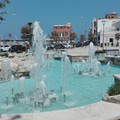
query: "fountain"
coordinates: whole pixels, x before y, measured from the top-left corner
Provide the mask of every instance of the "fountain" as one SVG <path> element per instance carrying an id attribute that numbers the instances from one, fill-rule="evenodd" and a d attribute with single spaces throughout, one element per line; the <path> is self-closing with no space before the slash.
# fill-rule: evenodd
<path id="1" fill-rule="evenodd" d="M 2 74 L 2 79 L 6 81 L 7 82 L 10 78 L 11 74 L 11 70 L 10 63 L 8 58 L 4 58 L 2 62 L 2 67 L 1 68 L 2 72 L 1 70 Z"/>
<path id="2" fill-rule="evenodd" d="M 50 62 L 48 62 L 49 61 L 49 57 L 47 61 L 46 57 L 46 50 L 44 46 L 44 45 L 46 38 L 46 37 L 43 32 L 39 25 L 39 22 L 35 22 L 33 28 L 34 26 L 33 33 L 33 44 L 32 49 L 31 51 L 33 55 L 32 58 L 34 58 L 34 61 L 31 69 L 30 76 L 31 79 L 33 83 L 32 90 L 28 91 L 26 88 L 25 81 L 26 83 L 26 78 L 24 77 L 20 77 L 18 81 L 17 79 L 17 85 L 14 75 L 12 75 L 11 70 L 10 63 L 8 58 L 3 59 L 1 70 L 2 74 L 2 78 L 6 83 L 5 101 L 6 105 L 7 106 L 10 104 L 16 105 L 21 104 L 25 104 L 25 103 L 34 105 L 33 106 L 35 110 L 38 107 L 49 106 L 50 102 L 52 102 L 56 100 L 57 96 L 54 90 L 47 91 L 46 86 L 46 82 L 45 84 L 46 78 L 45 69 L 48 68 L 49 63 L 51 64 L 51 55 L 49 55 L 50 57 Z M 9 89 L 11 89 L 11 93 L 10 94 Z M 7 108 L 9 109 L 11 107 L 7 107 Z M 16 90 L 16 86 L 18 87 Z M 29 54 L 30 56 L 32 55 L 30 54 Z"/>
<path id="3" fill-rule="evenodd" d="M 106 67 L 106 70 L 104 70 L 106 71 L 102 70 L 101 64 L 95 57 L 95 48 L 92 42 L 91 42 L 89 46 L 89 48 L 88 55 L 89 55 L 87 60 L 84 60 L 84 59 L 78 64 L 76 64 L 78 65 L 74 67 L 75 71 L 77 69 L 79 75 L 88 75 L 97 76 L 101 76 L 107 74 L 105 75 L 109 75 L 110 70 L 109 69 L 110 62 L 109 64 L 109 61 Z"/>
<path id="4" fill-rule="evenodd" d="M 43 104 L 46 92 L 45 94 L 45 90 L 44 74 L 45 60 L 45 49 L 43 45 L 44 41 L 45 41 L 45 37 L 41 28 L 40 27 L 38 22 L 36 22 L 34 23 L 33 36 L 33 45 L 32 49 L 33 47 L 34 61 L 33 70 L 31 71 L 33 75 L 30 77 L 34 80 L 35 86 L 34 85 L 35 89 L 34 94 L 33 93 L 35 107 L 40 103 L 42 103 Z"/>
<path id="5" fill-rule="evenodd" d="M 15 78 L 14 75 L 11 75 L 10 81 L 11 79 L 11 84 L 12 96 L 14 93 L 14 82 Z"/>
<path id="6" fill-rule="evenodd" d="M 62 63 L 61 61 L 62 66 L 62 70 L 61 83 L 61 91 L 63 96 L 64 102 L 66 102 L 66 98 L 67 96 L 71 96 L 72 94 L 72 90 L 71 92 L 68 86 L 68 84 L 72 79 L 73 81 L 73 69 L 71 65 L 71 63 L 68 56 L 67 57 L 66 53 L 62 53 Z M 67 71 L 66 69 L 67 67 Z"/>
<path id="7" fill-rule="evenodd" d="M 6 84 L 9 80 L 11 75 L 11 70 L 10 63 L 8 58 L 4 58 L 2 62 L 1 72 L 2 74 L 2 79 L 5 80 Z M 9 101 L 9 96 L 8 92 L 9 88 L 9 85 L 6 85 L 6 94 L 5 92 L 6 96 L 5 95 L 6 99 L 6 104 L 8 107 Z"/>
<path id="8" fill-rule="evenodd" d="M 63 109 L 85 105 L 95 102 L 100 101 L 103 95 L 106 91 L 109 86 L 113 83 L 112 75 L 115 73 L 119 72 L 118 68 L 113 68 L 117 70 L 112 71 L 109 61 L 106 66 L 102 66 L 100 62 L 95 59 L 95 55 L 94 54 L 95 50 L 93 45 L 91 42 L 89 50 L 89 56 L 88 60 L 82 60 L 82 62 L 78 63 L 74 63 L 78 67 L 74 68 L 76 72 L 76 73 L 74 73 L 71 62 L 66 54 L 67 53 L 62 52 L 62 57 L 61 61 L 52 59 L 52 54 L 50 51 L 48 54 L 44 45 L 46 38 L 43 31 L 40 27 L 39 22 L 35 22 L 33 28 L 33 45 L 32 49 L 29 54 L 30 55 L 32 59 L 31 61 L 33 61 L 31 65 L 32 67 L 30 73 L 30 78 L 21 77 L 17 79 L 12 75 L 9 61 L 8 59 L 4 59 L 2 65 L 2 71 L 4 82 L 0 84 L 0 91 L 4 91 L 0 93 L 0 113 L 28 113 L 36 111 L 49 111 L 54 110 Z M 92 76 L 102 76 L 102 77 L 99 77 L 99 80 Z M 103 77 L 103 73 L 103 72 L 107 75 Z M 104 68 L 106 72 L 103 71 Z M 108 69 L 108 73 L 107 71 L 106 69 Z"/>
<path id="9" fill-rule="evenodd" d="M 34 64 L 31 71 L 31 77 L 34 81 L 35 86 L 34 87 L 33 100 L 35 108 L 39 106 L 41 103 L 42 107 L 45 106 L 49 106 L 49 105 L 52 100 L 52 99 L 56 99 L 56 96 L 54 92 L 53 91 L 48 94 L 46 88 L 46 82 L 45 84 L 46 75 L 44 71 L 45 71 L 46 65 L 48 68 L 48 62 L 46 58 L 46 50 L 44 46 L 45 40 L 46 40 L 46 36 L 44 35 L 43 31 L 40 27 L 38 22 L 36 22 L 34 23 L 33 36 L 33 49 L 34 53 L 33 51 L 34 57 Z M 49 54 L 48 58 L 50 56 Z"/>

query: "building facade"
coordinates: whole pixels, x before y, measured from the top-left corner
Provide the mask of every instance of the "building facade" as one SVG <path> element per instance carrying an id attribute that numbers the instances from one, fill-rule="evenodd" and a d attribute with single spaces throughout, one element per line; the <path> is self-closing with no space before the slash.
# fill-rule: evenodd
<path id="1" fill-rule="evenodd" d="M 117 40 L 115 39 L 115 35 L 116 33 L 120 33 L 120 19 L 116 13 L 113 13 L 105 15 L 105 18 L 97 18 L 93 19 L 92 24 L 93 25 L 92 28 L 93 32 L 95 36 L 95 40 L 98 45 L 105 46 L 116 46 Z"/>
<path id="2" fill-rule="evenodd" d="M 59 36 L 59 39 L 62 40 L 69 40 L 70 39 L 70 35 L 72 31 L 72 27 L 71 23 L 66 23 L 68 24 L 60 25 L 54 25 L 53 28 L 53 32 L 57 32 Z"/>

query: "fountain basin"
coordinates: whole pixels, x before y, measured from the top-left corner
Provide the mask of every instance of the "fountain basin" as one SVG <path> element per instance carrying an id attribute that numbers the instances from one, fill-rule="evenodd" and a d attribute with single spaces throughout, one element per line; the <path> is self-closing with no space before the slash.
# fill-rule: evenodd
<path id="1" fill-rule="evenodd" d="M 73 76 L 74 79 L 72 80 L 68 80 L 66 88 L 66 99 L 64 102 L 63 94 L 62 94 L 60 89 L 61 73 L 61 61 L 52 60 L 52 66 L 45 69 L 46 76 L 47 76 L 45 81 L 46 85 L 46 93 L 50 93 L 50 90 L 54 90 L 57 96 L 56 101 L 51 103 L 47 106 L 40 107 L 34 108 L 34 105 L 31 101 L 30 103 L 30 99 L 34 90 L 34 80 L 30 79 L 27 79 L 22 83 L 21 84 L 19 80 L 15 80 L 14 82 L 1 83 L 0 86 L 0 91 L 4 91 L 0 93 L 0 112 L 1 114 L 16 113 L 30 113 L 34 111 L 53 111 L 55 110 L 66 109 L 81 106 L 87 105 L 93 103 L 97 103 L 95 102 L 101 101 L 104 94 L 111 85 L 112 84 L 114 83 L 113 74 L 115 73 L 119 73 L 119 70 L 120 68 L 116 66 L 110 66 L 111 71 L 109 76 L 91 76 L 79 75 L 74 73 L 69 75 L 67 79 L 69 79 Z M 15 95 L 17 93 L 23 89 L 25 98 L 21 99 L 19 103 L 13 104 L 11 88 L 12 84 L 14 87 L 14 91 Z M 6 106 L 6 94 L 8 94 L 9 100 L 9 104 L 10 105 Z M 103 70 L 105 66 L 103 64 Z M 73 63 L 76 64 L 78 63 Z M 5 92 L 8 91 L 7 93 Z"/>

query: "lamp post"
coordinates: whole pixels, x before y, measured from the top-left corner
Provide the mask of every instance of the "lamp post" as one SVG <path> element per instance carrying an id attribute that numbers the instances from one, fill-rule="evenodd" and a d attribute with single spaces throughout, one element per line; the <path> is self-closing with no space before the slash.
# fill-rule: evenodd
<path id="1" fill-rule="evenodd" d="M 12 15 L 14 19 L 13 20 L 13 25 L 14 27 L 14 23 L 15 19 L 14 21 L 16 14 L 14 12 Z M 14 40 L 13 39 L 13 41 L 14 41 Z M 11 42 L 11 44 L 12 44 L 12 43 Z"/>
<path id="2" fill-rule="evenodd" d="M 104 28 L 106 21 L 104 20 L 102 21 L 103 27 L 103 47 L 102 45 L 104 51 Z"/>
<path id="3" fill-rule="evenodd" d="M 31 48 L 32 46 L 32 22 L 28 22 L 29 29 L 30 33 L 29 32 L 30 37 L 29 35 L 30 42 L 29 43 Z"/>
<path id="4" fill-rule="evenodd" d="M 14 31 L 14 24 L 14 18 L 16 14 L 14 13 L 10 16 L 12 17 L 12 21 L 11 28 L 12 28 L 11 31 L 10 33 L 9 34 L 10 46 L 12 45 L 13 36 L 14 32 L 11 32 L 13 31 Z"/>

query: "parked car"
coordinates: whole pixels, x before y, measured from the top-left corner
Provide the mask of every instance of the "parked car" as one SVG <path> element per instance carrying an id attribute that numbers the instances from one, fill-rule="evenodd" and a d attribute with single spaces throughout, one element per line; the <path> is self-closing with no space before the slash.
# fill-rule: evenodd
<path id="1" fill-rule="evenodd" d="M 85 46 L 89 45 L 91 41 L 89 40 L 85 41 L 84 40 L 83 46 Z"/>
<path id="2" fill-rule="evenodd" d="M 21 45 L 12 45 L 10 51 L 13 52 L 23 52 L 27 51 L 27 48 L 25 46 Z"/>
<path id="3" fill-rule="evenodd" d="M 4 52 L 10 51 L 11 47 L 8 45 L 1 45 L 0 48 L 1 51 Z"/>
<path id="4" fill-rule="evenodd" d="M 66 47 L 64 45 L 60 44 L 57 44 L 53 47 L 56 49 L 65 49 Z"/>
<path id="5" fill-rule="evenodd" d="M 64 44 L 65 48 L 71 48 L 71 45 L 69 44 Z"/>
<path id="6" fill-rule="evenodd" d="M 88 41 L 80 42 L 76 43 L 76 47 L 86 46 L 90 44 L 91 41 L 90 40 L 86 40 Z"/>
<path id="7" fill-rule="evenodd" d="M 49 46 L 48 45 L 47 50 L 53 50 L 55 48 L 53 46 Z"/>
<path id="8" fill-rule="evenodd" d="M 83 44 L 82 42 L 78 42 L 77 44 L 76 42 L 76 47 L 80 47 L 84 45 Z"/>

